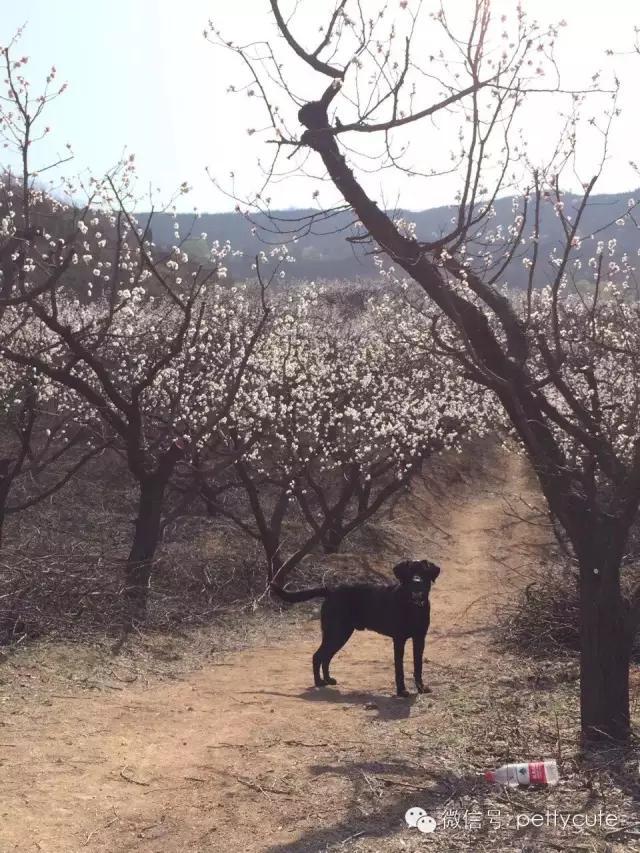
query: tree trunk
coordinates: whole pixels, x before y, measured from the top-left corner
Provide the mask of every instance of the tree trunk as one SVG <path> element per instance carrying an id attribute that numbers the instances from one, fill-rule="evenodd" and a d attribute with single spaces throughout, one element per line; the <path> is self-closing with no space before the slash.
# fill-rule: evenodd
<path id="1" fill-rule="evenodd" d="M 8 499 L 11 488 L 16 472 L 16 466 L 8 459 L 0 459 L 0 549 L 3 544 L 4 525 L 6 517 L 6 512 Z"/>
<path id="2" fill-rule="evenodd" d="M 630 733 L 629 675 L 632 635 L 629 624 L 628 608 L 621 594 L 618 565 L 613 566 L 592 556 L 581 561 L 580 603 L 581 621 L 581 726 L 583 743 L 626 742 Z"/>
<path id="3" fill-rule="evenodd" d="M 0 489 L 0 550 L 3 546 L 4 542 L 4 526 L 6 518 L 6 504 L 8 495 L 3 493 Z"/>
<path id="4" fill-rule="evenodd" d="M 322 538 L 322 546 L 325 553 L 329 555 L 338 553 L 344 537 L 344 535 L 338 523 L 335 523 L 330 526 Z"/>
<path id="5" fill-rule="evenodd" d="M 140 483 L 138 510 L 133 543 L 126 563 L 125 596 L 130 614 L 142 617 L 145 613 L 154 557 L 161 535 L 161 516 L 166 482 L 156 476 L 152 476 Z"/>
<path id="6" fill-rule="evenodd" d="M 280 570 L 283 564 L 280 554 L 281 546 L 278 533 L 271 530 L 262 535 L 262 542 L 266 558 L 267 570 L 267 580 L 269 583 Z"/>
<path id="7" fill-rule="evenodd" d="M 221 515 L 219 507 L 215 500 L 205 495 L 204 494 L 203 499 L 207 515 L 210 518 L 217 518 Z"/>

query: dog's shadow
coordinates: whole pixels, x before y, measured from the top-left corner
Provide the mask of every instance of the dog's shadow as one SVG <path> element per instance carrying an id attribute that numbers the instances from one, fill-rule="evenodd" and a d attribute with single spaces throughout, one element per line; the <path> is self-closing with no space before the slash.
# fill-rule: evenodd
<path id="1" fill-rule="evenodd" d="M 252 691 L 244 691 L 253 695 L 269 695 L 302 700 L 312 702 L 323 702 L 356 707 L 363 707 L 368 711 L 375 712 L 370 718 L 382 720 L 399 720 L 408 718 L 419 697 L 416 693 L 406 697 L 400 697 L 347 690 L 332 686 L 330 687 L 310 687 L 299 693 L 288 693 L 268 690 Z"/>

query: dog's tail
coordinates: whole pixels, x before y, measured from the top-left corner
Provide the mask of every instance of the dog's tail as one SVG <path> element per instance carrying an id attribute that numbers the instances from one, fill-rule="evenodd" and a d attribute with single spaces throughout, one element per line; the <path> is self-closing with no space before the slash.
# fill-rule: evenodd
<path id="1" fill-rule="evenodd" d="M 291 603 L 295 603 L 307 601 L 319 597 L 326 598 L 329 594 L 330 590 L 325 587 L 319 587 L 295 592 L 287 590 L 272 584 L 270 588 L 273 593 L 282 600 Z"/>

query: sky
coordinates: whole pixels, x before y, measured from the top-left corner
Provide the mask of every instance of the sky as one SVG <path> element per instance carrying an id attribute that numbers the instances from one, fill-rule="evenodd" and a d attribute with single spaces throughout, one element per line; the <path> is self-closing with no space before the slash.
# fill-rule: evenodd
<path id="1" fill-rule="evenodd" d="M 116 162 L 124 150 L 135 154 L 141 186 L 159 187 L 158 197 L 166 199 L 185 180 L 193 190 L 179 199 L 179 209 L 208 211 L 231 210 L 236 203 L 225 193 L 232 189 L 231 172 L 247 193 L 258 182 L 257 158 L 265 159 L 274 150 L 265 143 L 273 134 L 248 134 L 249 128 L 265 125 L 252 101 L 228 94 L 229 85 L 243 78 L 238 58 L 204 40 L 203 31 L 210 17 L 230 39 L 249 41 L 268 37 L 278 42 L 267 0 L 131 0 L 0 0 L 0 44 L 6 44 L 22 24 L 27 24 L 16 53 L 30 57 L 25 70 L 35 89 L 54 63 L 60 80 L 69 82 L 68 91 L 48 108 L 47 122 L 53 129 L 34 154 L 42 164 L 51 160 L 71 141 L 76 159 L 65 167 L 69 172 L 101 174 Z M 599 68 L 612 66 L 603 54 L 608 46 L 624 52 L 633 46 L 633 25 L 640 25 L 640 9 L 630 0 L 523 0 L 541 22 L 566 21 L 560 55 L 570 85 L 579 85 Z M 620 103 L 622 113 L 613 133 L 607 169 L 599 187 L 600 191 L 630 190 L 639 183 L 628 164 L 640 142 L 640 116 L 635 104 L 640 73 L 640 56 L 614 58 L 623 87 Z M 393 184 L 391 176 L 372 173 L 366 177 L 370 188 L 410 209 L 423 209 L 452 201 L 455 185 L 450 181 L 433 182 L 428 188 L 415 182 Z M 313 176 L 297 175 L 272 187 L 273 207 L 309 206 L 318 182 Z M 528 136 L 542 146 L 549 137 L 556 105 L 540 100 L 527 128 Z M 290 71 L 312 98 L 319 85 L 294 58 Z M 456 0 L 449 7 L 457 25 L 463 28 L 469 15 L 470 0 Z M 315 21 L 299 20 L 297 32 L 314 40 Z M 512 12 L 516 0 L 495 0 L 496 14 L 503 9 Z M 444 125 L 438 131 L 450 135 L 455 129 Z M 365 6 L 378 7 L 376 0 L 364 0 Z M 292 0 L 283 0 L 283 7 L 292 8 Z M 207 175 L 207 168 L 222 190 Z M 311 0 L 315 12 L 319 0 Z"/>

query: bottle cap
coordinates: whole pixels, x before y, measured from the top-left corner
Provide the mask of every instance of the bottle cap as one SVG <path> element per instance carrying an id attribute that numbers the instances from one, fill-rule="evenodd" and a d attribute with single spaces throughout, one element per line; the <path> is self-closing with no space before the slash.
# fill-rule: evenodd
<path id="1" fill-rule="evenodd" d="M 484 779 L 488 782 L 495 782 L 495 772 L 493 771 L 486 771 L 484 774 Z"/>

